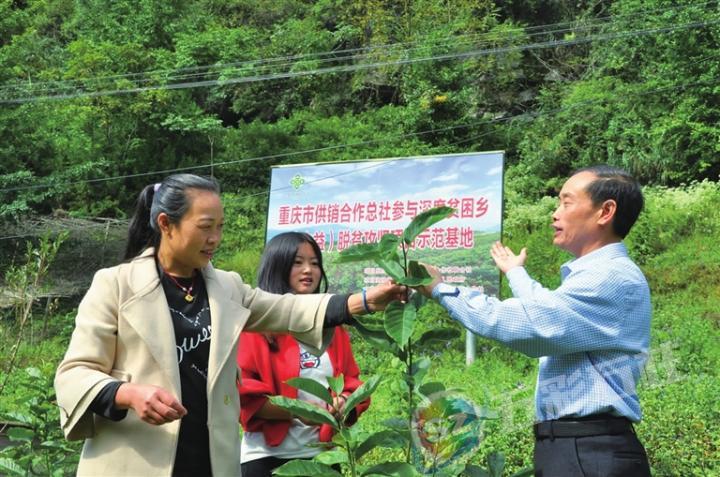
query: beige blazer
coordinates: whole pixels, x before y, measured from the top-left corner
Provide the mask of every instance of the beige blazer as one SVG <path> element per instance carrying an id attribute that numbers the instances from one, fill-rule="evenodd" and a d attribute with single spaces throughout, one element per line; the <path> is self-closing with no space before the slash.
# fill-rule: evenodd
<path id="1" fill-rule="evenodd" d="M 56 373 L 55 385 L 62 429 L 68 439 L 85 439 L 77 475 L 96 476 L 168 476 L 172 473 L 179 431 L 179 420 L 158 427 L 145 423 L 131 410 L 123 420 L 115 422 L 97 416 L 87 407 L 106 384 L 116 380 L 160 386 L 172 393 L 182 402 L 181 388 L 173 326 L 168 306 L 153 258 L 153 250 L 149 249 L 131 262 L 98 271 L 78 310 L 75 327 L 67 352 Z M 206 282 L 212 323 L 207 388 L 211 466 L 215 477 L 239 475 L 239 400 L 236 384 L 238 373 L 236 362 L 238 340 L 241 330 L 290 331 L 299 339 L 315 348 L 320 348 L 325 311 L 330 295 L 273 295 L 245 285 L 237 273 L 224 272 L 209 265 L 201 271 Z"/>

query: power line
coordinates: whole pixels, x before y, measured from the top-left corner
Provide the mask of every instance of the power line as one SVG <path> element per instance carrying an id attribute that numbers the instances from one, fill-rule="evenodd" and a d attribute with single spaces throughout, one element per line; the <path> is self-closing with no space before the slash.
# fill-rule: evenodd
<path id="1" fill-rule="evenodd" d="M 622 15 L 611 15 L 589 19 L 585 24 L 578 25 L 576 21 L 570 21 L 520 28 L 512 28 L 501 31 L 448 36 L 440 38 L 434 43 L 425 45 L 419 41 L 367 46 L 365 47 L 295 55 L 265 59 L 256 59 L 237 62 L 180 68 L 169 70 L 153 70 L 144 72 L 82 78 L 62 81 L 54 81 L 36 82 L 31 85 L 36 88 L 45 85 L 59 85 L 66 88 L 68 84 L 92 81 L 108 80 L 129 79 L 150 75 L 164 75 L 172 79 L 173 73 L 182 72 L 198 72 L 186 75 L 176 75 L 176 78 L 188 78 L 199 75 L 204 75 L 211 71 L 229 68 L 251 67 L 256 68 L 265 64 L 275 64 L 297 60 L 307 61 L 316 58 L 330 56 L 329 61 L 352 59 L 362 59 L 368 57 L 369 52 L 395 49 L 400 48 L 407 52 L 415 49 L 439 47 L 451 42 L 454 45 L 485 40 L 480 44 L 498 40 L 502 36 L 509 36 L 513 33 L 526 33 L 529 37 L 557 33 L 577 32 L 611 23 L 619 23 L 619 20 L 628 17 L 635 19 L 669 12 L 675 10 L 707 6 L 711 1 L 696 4 L 678 5 L 651 10 L 643 10 Z M 0 87 L 0 91 L 16 87 L 19 85 L 5 85 Z M 342 56 L 350 53 L 362 52 L 362 55 Z M 139 80 L 142 82 L 153 81 L 153 78 Z M 565 27 L 549 31 L 548 28 Z"/>
<path id="2" fill-rule="evenodd" d="M 515 46 L 509 46 L 435 55 L 415 58 L 407 58 L 363 64 L 332 66 L 301 71 L 292 71 L 277 73 L 257 74 L 249 76 L 223 79 L 215 79 L 119 89 L 71 93 L 0 100 L 0 104 L 18 104 L 42 100 L 52 100 L 136 93 L 161 89 L 167 90 L 229 85 L 317 75 L 321 74 L 350 72 L 387 66 L 412 64 L 433 61 L 443 61 L 500 54 L 505 54 L 516 51 L 525 51 L 590 43 L 598 41 L 607 41 L 620 38 L 645 36 L 653 34 L 666 33 L 686 29 L 699 28 L 720 23 L 720 18 L 709 21 L 694 22 L 666 27 L 660 27 L 611 33 L 575 39 L 554 40 Z"/>
<path id="3" fill-rule="evenodd" d="M 519 120 L 526 120 L 530 121 L 540 118 L 568 111 L 575 108 L 605 101 L 605 99 L 597 100 L 589 99 L 547 111 L 532 113 L 523 113 L 511 116 L 489 120 L 478 123 L 461 125 L 445 128 L 447 130 L 470 127 L 474 125 L 489 124 Z M 713 81 L 704 81 L 677 85 L 673 85 L 637 92 L 638 96 L 660 93 L 699 86 L 708 86 L 719 83 L 720 79 Z M 341 176 L 353 174 L 370 168 L 383 166 L 401 159 L 391 159 L 386 161 L 380 161 L 363 168 L 319 178 L 309 182 L 313 183 Z M 488 131 L 469 138 L 465 138 L 452 142 L 448 146 L 456 145 L 475 140 L 490 134 L 494 131 Z M 290 185 L 239 197 L 239 199 L 251 198 L 268 194 L 275 191 L 288 189 Z M 24 235 L 2 236 L 0 241 L 31 236 L 36 234 L 26 234 Z M 128 176 L 119 176 L 99 179 L 96 180 L 112 180 L 124 178 Z M 351 147 L 356 144 L 333 145 L 329 148 Z M 296 151 L 288 154 L 298 155 L 307 153 L 313 149 L 306 151 Z M 86 228 L 106 226 L 106 223 L 88 225 Z M 161 172 L 179 172 L 185 170 L 185 167 Z M 134 176 L 159 174 L 157 171 L 133 175 Z M 372 141 L 365 141 L 359 144 L 382 142 L 380 139 Z M 98 219 L 109 220 L 105 218 L 91 217 L 82 217 L 91 220 Z M 420 134 L 412 133 L 393 138 L 399 138 Z M 76 181 L 76 183 L 90 182 L 95 180 Z M 209 167 L 211 165 L 203 165 L 196 168 Z M 258 160 L 263 158 L 251 158 L 247 160 Z M 701 61 L 716 57 L 711 56 L 703 59 Z M 0 189 L 0 192 L 5 192 L 10 189 Z M 359 160 L 371 160 L 374 158 L 365 158 Z M 235 161 L 227 161 L 231 163 Z"/>
<path id="4" fill-rule="evenodd" d="M 363 146 L 421 136 L 434 133 L 438 133 L 461 129 L 466 129 L 476 126 L 487 125 L 521 119 L 529 118 L 533 120 L 539 117 L 544 117 L 601 101 L 590 99 L 548 111 L 532 112 L 474 122 L 394 136 L 390 138 L 378 139 L 348 143 L 297 151 L 255 157 L 207 164 L 124 175 L 65 182 L 56 184 L 50 183 L 36 184 L 6 188 L 0 188 L 0 193 L 37 189 L 42 188 L 68 186 L 83 184 L 90 184 L 132 178 L 163 175 L 167 174 L 249 162 L 275 159 L 310 154 L 332 150 Z M 663 87 L 637 92 L 636 95 L 646 95 L 687 88 L 716 84 L 719 80 L 715 82 L 704 81 Z M 702 59 L 703 61 L 717 57 L 710 56 Z M 466 142 L 469 138 L 465 138 L 459 142 Z"/>

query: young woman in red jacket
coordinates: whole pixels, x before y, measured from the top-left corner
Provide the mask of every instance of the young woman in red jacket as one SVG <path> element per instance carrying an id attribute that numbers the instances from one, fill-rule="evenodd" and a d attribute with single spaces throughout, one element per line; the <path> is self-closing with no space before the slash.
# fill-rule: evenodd
<path id="1" fill-rule="evenodd" d="M 331 441 L 333 428 L 304 421 L 271 403 L 267 396 L 278 395 L 301 399 L 326 408 L 326 403 L 285 383 L 297 376 L 313 379 L 328 387 L 327 377 L 343 374 L 345 385 L 343 393 L 328 410 L 335 415 L 344 405 L 345 397 L 353 392 L 362 382 L 358 379 L 359 370 L 353 356 L 347 332 L 339 325 L 326 351 L 319 358 L 309 353 L 291 335 L 274 335 L 245 332 L 241 333 L 238 360 L 242 378 L 239 388 L 241 405 L 240 420 L 244 430 L 241 447 L 241 474 L 255 477 L 270 476 L 273 469 L 292 459 L 310 459 L 321 452 L 322 448 L 311 444 Z M 323 268 L 321 252 L 315 240 L 307 233 L 290 232 L 277 235 L 266 245 L 258 273 L 258 288 L 275 293 L 309 294 L 327 290 L 327 278 Z M 356 407 L 351 416 L 352 421 L 370 405 L 368 400 Z"/>

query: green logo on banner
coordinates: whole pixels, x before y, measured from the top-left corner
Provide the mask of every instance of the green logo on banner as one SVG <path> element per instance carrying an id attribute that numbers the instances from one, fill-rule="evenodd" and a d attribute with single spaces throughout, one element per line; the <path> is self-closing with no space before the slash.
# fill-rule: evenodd
<path id="1" fill-rule="evenodd" d="M 304 178 L 298 174 L 296 174 L 290 181 L 290 183 L 295 190 L 298 190 L 305 182 Z"/>

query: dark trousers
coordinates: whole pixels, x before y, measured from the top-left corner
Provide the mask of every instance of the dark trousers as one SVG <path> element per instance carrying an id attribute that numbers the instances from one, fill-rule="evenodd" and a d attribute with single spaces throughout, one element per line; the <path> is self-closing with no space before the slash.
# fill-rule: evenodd
<path id="1" fill-rule="evenodd" d="M 534 455 L 534 469 L 536 477 L 647 477 L 651 475 L 645 450 L 630 425 L 624 433 L 578 437 L 568 436 L 536 436 Z"/>
<path id="2" fill-rule="evenodd" d="M 244 477 L 272 477 L 272 471 L 290 460 L 291 459 L 283 459 L 272 457 L 266 457 L 247 462 L 241 464 L 241 475 Z"/>

